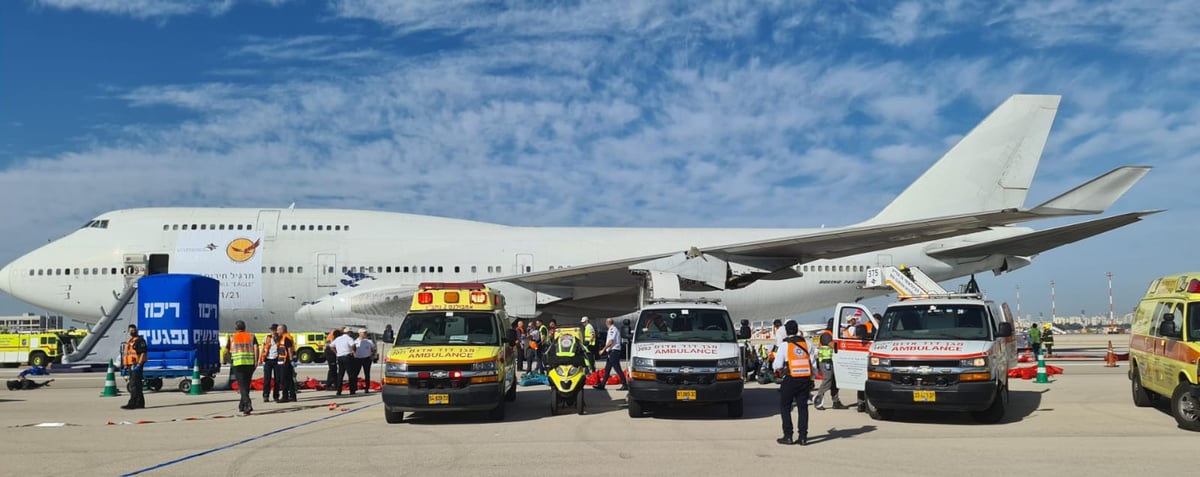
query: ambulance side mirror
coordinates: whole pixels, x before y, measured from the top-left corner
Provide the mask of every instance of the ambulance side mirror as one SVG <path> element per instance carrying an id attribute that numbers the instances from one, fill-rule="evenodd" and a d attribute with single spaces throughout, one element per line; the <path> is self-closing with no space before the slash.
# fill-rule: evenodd
<path id="1" fill-rule="evenodd" d="M 505 339 L 506 343 L 510 346 L 515 346 L 518 340 L 516 331 L 511 328 L 506 330 Z"/>
<path id="2" fill-rule="evenodd" d="M 1012 323 L 1006 322 L 1000 322 L 995 336 L 1002 338 L 1007 337 L 1011 337 L 1013 334 L 1013 327 Z"/>

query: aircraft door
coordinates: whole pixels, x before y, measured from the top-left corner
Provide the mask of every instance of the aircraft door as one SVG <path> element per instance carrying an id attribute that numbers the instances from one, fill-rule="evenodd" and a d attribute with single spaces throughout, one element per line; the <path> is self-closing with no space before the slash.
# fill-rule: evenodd
<path id="1" fill-rule="evenodd" d="M 317 281 L 318 287 L 332 287 L 337 285 L 339 277 L 336 271 L 336 254 L 317 254 Z"/>
<path id="2" fill-rule="evenodd" d="M 892 255 L 888 254 L 877 254 L 876 265 L 878 267 L 885 267 L 892 266 Z"/>
<path id="3" fill-rule="evenodd" d="M 263 232 L 265 240 L 274 240 L 276 236 L 280 211 L 278 210 L 260 210 L 258 217 L 258 229 Z"/>
<path id="4" fill-rule="evenodd" d="M 147 275 L 165 274 L 169 272 L 169 254 L 150 254 L 148 258 L 147 271 Z"/>
<path id="5" fill-rule="evenodd" d="M 515 269 L 518 274 L 533 273 L 534 261 L 534 256 L 531 254 L 516 254 Z"/>

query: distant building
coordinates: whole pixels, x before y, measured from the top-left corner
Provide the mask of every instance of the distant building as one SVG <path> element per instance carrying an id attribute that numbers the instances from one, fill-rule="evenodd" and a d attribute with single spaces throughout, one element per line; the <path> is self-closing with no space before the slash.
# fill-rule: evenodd
<path id="1" fill-rule="evenodd" d="M 64 325 L 64 318 L 60 315 L 38 315 L 30 313 L 26 313 L 18 316 L 0 316 L 0 331 L 13 333 L 26 332 L 38 332 L 50 329 L 63 329 Z"/>

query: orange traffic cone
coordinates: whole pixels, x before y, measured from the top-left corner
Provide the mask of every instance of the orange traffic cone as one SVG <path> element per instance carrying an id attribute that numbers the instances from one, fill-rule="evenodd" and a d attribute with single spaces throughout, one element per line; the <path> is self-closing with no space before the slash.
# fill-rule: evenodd
<path id="1" fill-rule="evenodd" d="M 1113 350 L 1111 339 L 1108 343 L 1107 351 L 1105 359 L 1105 367 L 1118 367 L 1117 362 L 1117 358 Z"/>

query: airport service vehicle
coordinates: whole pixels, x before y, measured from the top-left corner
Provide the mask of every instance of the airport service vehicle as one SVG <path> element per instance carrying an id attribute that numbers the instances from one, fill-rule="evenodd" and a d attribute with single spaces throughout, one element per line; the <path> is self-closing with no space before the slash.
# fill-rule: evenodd
<path id="1" fill-rule="evenodd" d="M 493 420 L 503 420 L 505 413 L 505 402 L 516 400 L 516 334 L 505 311 L 503 295 L 479 283 L 421 283 L 413 297 L 411 307 L 398 329 L 396 342 L 386 359 L 382 396 L 386 422 L 403 423 L 404 412 L 485 410 Z"/>
<path id="2" fill-rule="evenodd" d="M 45 366 L 51 363 L 60 361 L 63 353 L 62 342 L 57 333 L 8 333 L 0 335 L 0 364 L 17 366 L 22 363 L 27 363 L 31 366 Z"/>
<path id="3" fill-rule="evenodd" d="M 641 309 L 634 332 L 631 356 L 631 377 L 627 396 L 629 416 L 642 417 L 648 408 L 658 405 L 704 403 L 721 403 L 726 405 L 728 417 L 737 418 L 743 415 L 743 362 L 735 331 L 727 309 L 717 299 L 654 299 Z"/>
<path id="4" fill-rule="evenodd" d="M 1200 272 L 1191 272 L 1155 279 L 1136 309 L 1131 334 L 1129 376 L 1131 380 L 1133 403 L 1140 407 L 1152 406 L 1161 398 L 1169 396 L 1171 413 L 1181 428 L 1200 432 L 1200 369 Z"/>
<path id="5" fill-rule="evenodd" d="M 884 313 L 869 349 L 865 394 L 867 399 L 867 412 L 876 420 L 890 419 L 896 410 L 924 410 L 969 411 L 979 423 L 996 423 L 1004 417 L 1008 401 L 1008 370 L 1016 364 L 1016 345 L 1013 336 L 1013 321 L 1006 309 L 1003 314 L 994 302 L 985 300 L 978 294 L 948 294 L 903 300 L 890 304 Z"/>
<path id="6" fill-rule="evenodd" d="M 550 408 L 551 415 L 558 415 L 563 408 L 574 407 L 578 414 L 583 414 L 585 410 L 584 390 L 587 373 L 587 367 L 570 364 L 562 364 L 553 367 L 547 374 L 550 387 L 551 387 Z M 578 327 L 559 327 L 556 332 L 555 340 L 578 340 L 582 345 L 583 335 L 582 330 Z M 559 347 L 563 349 L 572 349 L 570 343 L 560 343 Z M 586 345 L 583 350 L 587 351 Z"/>

